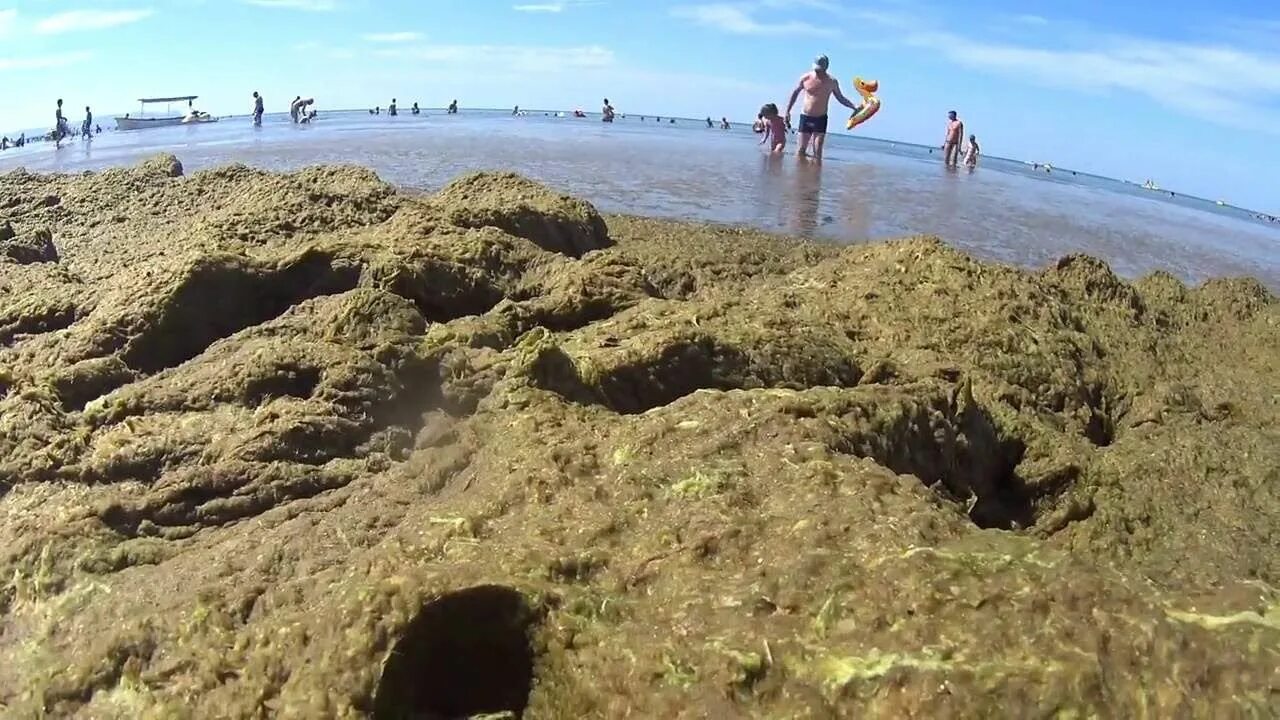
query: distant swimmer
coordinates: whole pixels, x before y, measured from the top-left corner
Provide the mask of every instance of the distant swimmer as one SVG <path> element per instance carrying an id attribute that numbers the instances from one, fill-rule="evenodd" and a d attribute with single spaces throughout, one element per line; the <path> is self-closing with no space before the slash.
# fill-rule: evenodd
<path id="1" fill-rule="evenodd" d="M 968 145 L 964 157 L 964 164 L 971 169 L 976 168 L 977 163 L 980 155 L 980 148 L 976 139 L 976 135 L 969 135 Z"/>
<path id="2" fill-rule="evenodd" d="M 781 154 L 785 149 L 787 132 L 785 123 L 778 110 L 776 104 L 770 103 L 762 107 L 759 117 L 764 126 L 763 137 L 760 144 L 769 144 L 770 152 L 774 154 Z"/>
<path id="3" fill-rule="evenodd" d="M 518 116 L 519 114 L 519 106 L 517 105 L 513 107 L 512 116 Z"/>
<path id="4" fill-rule="evenodd" d="M 602 116 L 602 122 L 609 123 L 614 122 L 615 116 L 615 111 L 607 98 L 603 99 Z"/>
<path id="5" fill-rule="evenodd" d="M 394 97 L 389 105 L 388 112 L 388 116 L 396 116 L 398 115 L 396 103 L 398 103 Z"/>
<path id="6" fill-rule="evenodd" d="M 669 120 L 669 124 L 676 124 L 676 122 L 675 118 L 670 118 Z"/>
<path id="7" fill-rule="evenodd" d="M 802 75 L 791 95 L 784 117 L 787 127 L 790 127 L 790 115 L 801 93 L 805 94 L 799 121 L 799 145 L 797 154 L 804 158 L 808 152 L 809 144 L 813 142 L 813 157 L 821 160 L 828 124 L 828 108 L 830 99 L 833 95 L 839 102 L 852 110 L 858 110 L 857 106 L 843 95 L 837 79 L 828 73 L 829 59 L 823 54 L 814 59 L 812 70 Z"/>
<path id="8" fill-rule="evenodd" d="M 948 119 L 942 148 L 944 152 L 944 165 L 948 167 L 957 167 L 960 159 L 960 146 L 964 133 L 964 123 L 958 119 L 957 112 L 953 110 L 948 112 Z"/>
<path id="9" fill-rule="evenodd" d="M 264 112 L 264 98 L 255 90 L 252 95 L 254 99 L 254 105 L 252 115 L 252 124 L 259 127 L 262 123 L 262 119 Z"/>
<path id="10" fill-rule="evenodd" d="M 447 109 L 447 114 L 458 114 L 458 102 L 455 98 L 450 104 Z"/>
<path id="11" fill-rule="evenodd" d="M 420 110 L 419 106 L 417 102 L 415 102 L 412 107 L 411 112 L 412 115 L 420 115 Z"/>

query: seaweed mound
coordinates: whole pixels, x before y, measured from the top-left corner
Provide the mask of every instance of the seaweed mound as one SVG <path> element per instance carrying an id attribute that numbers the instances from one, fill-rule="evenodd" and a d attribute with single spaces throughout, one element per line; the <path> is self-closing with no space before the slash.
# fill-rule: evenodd
<path id="1" fill-rule="evenodd" d="M 1280 715 L 1280 302 L 1254 280 L 1215 280 L 1193 289 L 1162 273 L 1128 283 L 1096 259 L 1075 255 L 1034 273 L 976 261 L 929 237 L 836 249 L 741 230 L 599 215 L 591 206 L 509 174 L 474 173 L 425 198 L 401 194 L 362 168 L 314 168 L 282 175 L 234 166 L 185 175 L 169 155 L 137 167 L 71 177 L 14 172 L 0 179 L 0 394 L 0 709 L 12 717 L 371 717 L 1258 717 Z M 53 226 L 58 248 L 27 262 L 9 251 Z"/>

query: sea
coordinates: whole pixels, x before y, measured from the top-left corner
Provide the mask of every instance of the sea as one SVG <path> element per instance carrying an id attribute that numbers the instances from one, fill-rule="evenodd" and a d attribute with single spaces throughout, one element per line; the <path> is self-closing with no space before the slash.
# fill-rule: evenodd
<path id="1" fill-rule="evenodd" d="M 383 179 L 404 187 L 430 191 L 471 170 L 512 170 L 592 202 L 602 211 L 745 226 L 843 244 L 922 234 L 935 235 L 976 257 L 1029 267 L 1042 267 L 1069 253 L 1087 253 L 1107 261 L 1118 274 L 1132 278 L 1162 269 L 1193 285 L 1218 276 L 1251 276 L 1280 293 L 1280 225 L 1246 209 L 1164 190 L 1148 190 L 1130 182 L 987 156 L 974 171 L 944 169 L 939 149 L 842 133 L 829 135 L 823 163 L 794 158 L 794 137 L 784 158 L 767 154 L 748 125 L 707 128 L 706 120 L 630 115 L 608 125 L 593 115 L 579 119 L 552 111 L 462 111 L 454 116 L 431 108 L 420 115 L 371 115 L 364 111 L 321 112 L 312 124 L 294 124 L 287 115 L 269 115 L 258 128 L 245 117 L 227 117 L 216 123 L 122 132 L 106 129 L 91 140 L 72 140 L 59 150 L 44 141 L 0 153 L 0 173 L 20 166 L 34 172 L 78 172 L 132 164 L 156 153 L 174 153 L 189 172 L 235 162 L 273 170 L 290 170 L 314 164 L 357 164 L 373 168 Z"/>

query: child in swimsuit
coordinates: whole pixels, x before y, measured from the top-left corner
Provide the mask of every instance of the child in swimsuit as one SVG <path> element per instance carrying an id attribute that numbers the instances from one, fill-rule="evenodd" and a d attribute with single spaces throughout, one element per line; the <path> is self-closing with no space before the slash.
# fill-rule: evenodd
<path id="1" fill-rule="evenodd" d="M 980 154 L 980 149 L 976 139 L 976 135 L 970 134 L 969 140 L 964 159 L 964 164 L 969 168 L 975 168 Z"/>
<path id="2" fill-rule="evenodd" d="M 771 153 L 777 154 L 784 151 L 786 143 L 786 132 L 785 121 L 781 116 L 776 104 L 771 103 L 762 107 L 760 114 L 765 126 L 761 144 L 769 143 Z"/>

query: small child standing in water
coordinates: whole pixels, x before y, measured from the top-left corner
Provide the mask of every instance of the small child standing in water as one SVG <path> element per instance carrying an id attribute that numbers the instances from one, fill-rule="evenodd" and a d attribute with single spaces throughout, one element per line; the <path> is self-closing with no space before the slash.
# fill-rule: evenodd
<path id="1" fill-rule="evenodd" d="M 980 149 L 976 139 L 976 135 L 970 134 L 968 145 L 964 158 L 964 164 L 969 168 L 975 168 L 980 154 Z"/>
<path id="2" fill-rule="evenodd" d="M 771 153 L 779 154 L 784 151 L 786 143 L 786 129 L 784 121 L 780 114 L 776 104 L 770 103 L 762 107 L 760 114 L 761 118 L 764 122 L 764 135 L 760 144 L 769 143 Z"/>

